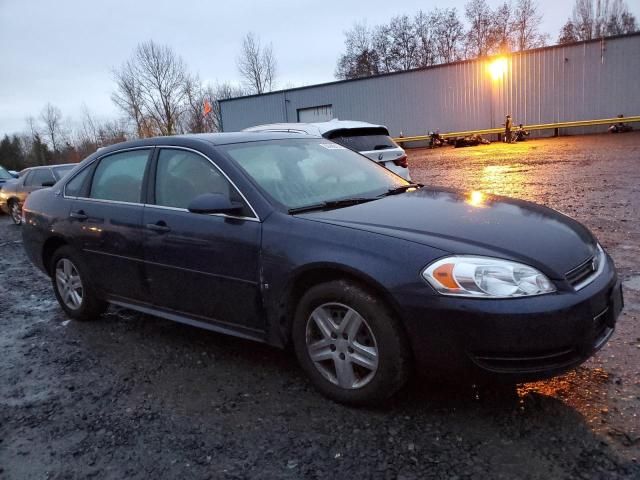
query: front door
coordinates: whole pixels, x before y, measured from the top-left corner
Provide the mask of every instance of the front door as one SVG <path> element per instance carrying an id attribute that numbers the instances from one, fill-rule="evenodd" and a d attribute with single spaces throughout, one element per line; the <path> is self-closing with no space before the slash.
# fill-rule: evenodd
<path id="1" fill-rule="evenodd" d="M 149 201 L 144 210 L 143 223 L 145 230 L 144 252 L 147 278 L 152 302 L 158 306 L 214 324 L 221 328 L 227 326 L 247 329 L 247 333 L 254 336 L 265 330 L 260 310 L 259 254 L 260 250 L 261 224 L 235 188 L 217 166 L 205 156 L 192 151 L 175 148 L 161 148 L 158 153 Z M 245 211 L 237 216 L 194 214 L 186 208 L 195 197 L 205 193 L 221 193 L 245 204 Z"/>
<path id="2" fill-rule="evenodd" d="M 143 215 L 142 190 L 147 164 L 152 148 L 125 151 L 111 154 L 100 159 L 93 173 L 89 188 L 78 194 L 72 203 L 69 220 L 73 238 L 77 239 L 77 247 L 81 249 L 92 276 L 91 280 L 103 291 L 113 297 L 141 301 L 146 301 L 144 282 L 142 215 Z M 66 194 L 69 195 L 75 184 L 75 177 L 67 186 Z M 81 175 L 90 174 L 90 169 L 78 175 L 78 181 L 82 182 Z"/>

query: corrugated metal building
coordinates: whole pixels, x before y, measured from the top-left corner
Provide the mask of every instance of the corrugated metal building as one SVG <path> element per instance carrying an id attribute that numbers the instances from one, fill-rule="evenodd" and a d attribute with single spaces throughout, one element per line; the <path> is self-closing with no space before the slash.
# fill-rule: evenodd
<path id="1" fill-rule="evenodd" d="M 640 116 L 640 33 L 561 46 L 553 46 L 507 55 L 501 64 L 491 66 L 496 58 L 465 61 L 359 79 L 328 83 L 220 101 L 224 131 L 234 131 L 260 124 L 279 122 L 318 121 L 334 118 L 365 121 L 387 125 L 394 136 L 402 132 L 405 136 L 425 134 L 428 130 L 457 131 L 497 127 L 504 123 L 504 114 L 511 113 L 515 123 L 534 124 L 613 117 L 619 114 Z"/>

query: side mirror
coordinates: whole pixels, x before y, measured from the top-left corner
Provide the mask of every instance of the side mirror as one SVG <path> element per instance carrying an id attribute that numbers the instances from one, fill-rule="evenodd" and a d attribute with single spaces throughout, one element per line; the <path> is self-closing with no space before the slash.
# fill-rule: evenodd
<path id="1" fill-rule="evenodd" d="M 42 182 L 41 186 L 44 187 L 50 187 L 54 186 L 56 182 L 54 181 L 44 181 L 46 182 Z"/>
<path id="2" fill-rule="evenodd" d="M 206 193 L 198 196 L 193 199 L 188 206 L 188 210 L 193 213 L 206 214 L 213 214 L 217 213 L 226 214 L 232 214 L 241 212 L 242 208 L 242 204 L 236 202 L 232 202 L 227 195 L 216 193 Z"/>

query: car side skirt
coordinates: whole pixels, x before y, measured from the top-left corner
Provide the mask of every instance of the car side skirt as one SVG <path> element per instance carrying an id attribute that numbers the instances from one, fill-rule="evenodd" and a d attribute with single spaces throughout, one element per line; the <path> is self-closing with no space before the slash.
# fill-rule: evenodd
<path id="1" fill-rule="evenodd" d="M 117 297 L 109 296 L 105 300 L 112 304 L 180 323 L 196 327 L 215 332 L 250 340 L 262 343 L 266 343 L 265 332 L 261 330 L 256 330 L 211 319 L 201 319 L 197 317 L 189 316 L 182 313 L 160 308 L 153 305 L 135 302 Z"/>

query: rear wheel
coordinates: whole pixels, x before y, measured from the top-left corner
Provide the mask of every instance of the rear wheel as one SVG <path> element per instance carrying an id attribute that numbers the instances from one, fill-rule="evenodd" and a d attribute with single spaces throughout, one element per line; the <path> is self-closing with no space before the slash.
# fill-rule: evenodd
<path id="1" fill-rule="evenodd" d="M 344 403 L 359 405 L 380 403 L 395 394 L 407 381 L 410 368 L 410 353 L 403 330 L 384 303 L 356 283 L 344 281 L 333 281 L 313 287 L 302 297 L 297 308 L 292 332 L 294 345 L 299 362 L 316 387 L 329 398 Z"/>
<path id="2" fill-rule="evenodd" d="M 90 320 L 96 318 L 106 310 L 108 304 L 99 298 L 89 280 L 85 266 L 81 260 L 69 246 L 63 246 L 56 251 L 53 256 L 50 269 L 52 282 L 56 297 L 60 305 L 68 316 L 77 320 Z"/>
<path id="3" fill-rule="evenodd" d="M 18 201 L 14 199 L 9 201 L 9 210 L 12 221 L 17 225 L 21 225 L 22 221 L 22 216 L 21 208 Z"/>

